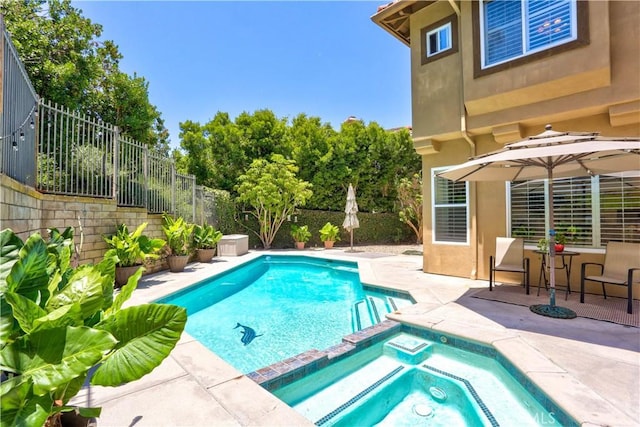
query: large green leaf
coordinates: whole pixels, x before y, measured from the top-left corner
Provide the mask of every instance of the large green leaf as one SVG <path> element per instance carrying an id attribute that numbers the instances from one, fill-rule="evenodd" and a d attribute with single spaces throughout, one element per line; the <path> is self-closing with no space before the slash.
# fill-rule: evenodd
<path id="1" fill-rule="evenodd" d="M 14 318 L 17 320 L 22 330 L 27 333 L 31 332 L 35 320 L 46 315 L 46 311 L 30 299 L 14 292 L 7 292 L 5 295 L 6 300 L 11 306 Z"/>
<path id="2" fill-rule="evenodd" d="M 121 309 L 123 304 L 130 298 L 137 286 L 138 282 L 141 277 L 143 272 L 143 268 L 139 268 L 135 273 L 128 278 L 127 284 L 122 287 L 119 292 L 116 296 L 113 305 L 109 309 L 105 310 L 105 317 L 110 316 L 117 312 Z"/>
<path id="3" fill-rule="evenodd" d="M 0 406 L 0 427 L 25 426 L 40 426 L 44 424 L 50 412 L 53 405 L 53 401 L 49 395 L 37 396 L 33 394 L 32 388 L 32 384 L 28 382 L 20 382 L 16 381 L 16 385 L 2 394 Z"/>
<path id="4" fill-rule="evenodd" d="M 51 311 L 66 305 L 77 303 L 81 307 L 83 318 L 91 317 L 96 312 L 101 310 L 104 302 L 103 285 L 104 278 L 98 270 L 92 266 L 85 265 L 78 267 L 62 290 L 58 293 L 52 296 L 47 305 L 47 310 Z"/>
<path id="5" fill-rule="evenodd" d="M 14 319 L 11 307 L 6 300 L 4 293 L 0 293 L 0 348 L 4 347 L 8 342 L 10 340 L 14 330 L 17 330 L 17 324 Z"/>
<path id="6" fill-rule="evenodd" d="M 23 245 L 22 240 L 9 229 L 5 229 L 0 232 L 0 292 L 4 292 L 6 289 L 6 278 L 9 274 L 13 266 L 18 259 L 20 249 Z"/>
<path id="7" fill-rule="evenodd" d="M 116 349 L 100 366 L 93 375 L 91 383 L 95 385 L 115 386 L 138 379 L 150 372 L 156 367 L 167 357 L 178 341 L 186 323 L 187 318 L 186 309 L 177 306 L 158 304 L 145 304 L 131 307 L 119 311 L 95 326 L 110 332 L 119 341 Z"/>
<path id="8" fill-rule="evenodd" d="M 49 257 L 47 251 L 47 246 L 39 234 L 35 233 L 29 237 L 19 252 L 19 259 L 13 266 L 10 273 L 6 278 L 8 290 L 30 297 L 34 299 L 39 292 L 48 294 L 47 288 L 49 277 L 47 270 L 47 265 Z"/>
<path id="9" fill-rule="evenodd" d="M 108 351 L 115 347 L 117 341 L 109 332 L 85 327 L 69 327 L 42 330 L 22 337 L 0 350 L 0 365 L 7 371 L 21 374 L 23 378 L 32 380 L 34 386 L 33 390 L 35 395 L 42 395 L 63 386 L 74 379 L 85 374 L 92 367 L 99 362 Z"/>
<path id="10" fill-rule="evenodd" d="M 48 313 L 46 315 L 34 320 L 32 332 L 47 329 L 70 326 L 91 326 L 89 325 L 84 325 L 82 313 L 79 303 L 75 303 L 69 305 L 63 306 Z"/>

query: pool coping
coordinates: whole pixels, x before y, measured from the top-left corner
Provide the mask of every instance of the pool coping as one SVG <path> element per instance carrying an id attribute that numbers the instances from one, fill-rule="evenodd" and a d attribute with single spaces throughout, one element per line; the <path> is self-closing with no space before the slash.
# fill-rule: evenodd
<path id="1" fill-rule="evenodd" d="M 636 425 L 637 421 L 616 405 L 616 395 L 601 395 L 580 380 L 575 374 L 576 369 L 553 360 L 554 355 L 551 349 L 532 346 L 528 334 L 504 327 L 456 303 L 461 294 L 474 288 L 486 286 L 486 282 L 429 275 L 415 269 L 418 257 L 396 256 L 372 259 L 359 259 L 342 251 L 302 251 L 299 255 L 357 261 L 362 284 L 410 293 L 417 303 L 392 314 L 388 318 L 406 325 L 459 337 L 491 346 L 581 425 Z M 133 402 L 149 400 L 157 402 L 159 393 L 169 393 L 173 399 L 199 399 L 208 404 L 202 416 L 215 416 L 222 424 L 239 425 L 266 425 L 277 424 L 314 425 L 253 381 L 204 348 L 186 333 L 165 363 L 150 375 L 134 383 L 113 389 L 92 387 L 92 393 L 85 392 L 78 396 L 79 401 L 91 394 L 93 401 L 104 408 L 100 425 L 121 425 L 126 414 L 116 415 L 129 407 L 132 414 L 142 411 L 144 406 Z M 211 276 L 266 254 L 278 254 L 295 255 L 299 252 L 281 251 L 252 251 L 240 257 L 223 257 L 209 264 L 191 263 L 187 275 L 163 272 L 144 277 L 129 304 L 152 301 Z M 638 354 L 608 347 L 607 354 L 616 354 L 608 361 L 608 370 L 627 377 L 638 373 Z M 331 348 L 334 357 L 350 354 L 351 346 L 357 347 L 357 343 L 342 343 Z M 177 396 L 177 386 L 197 391 L 188 396 Z M 198 425 L 197 417 L 186 415 L 192 417 L 185 425 Z M 161 419 L 170 424 L 170 414 Z M 247 399 L 252 403 L 247 408 Z M 152 421 L 153 415 L 146 415 Z"/>

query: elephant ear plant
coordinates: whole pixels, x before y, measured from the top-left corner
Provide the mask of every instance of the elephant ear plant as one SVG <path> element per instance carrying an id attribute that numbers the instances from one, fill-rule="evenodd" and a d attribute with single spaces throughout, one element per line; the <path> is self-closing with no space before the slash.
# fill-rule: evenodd
<path id="1" fill-rule="evenodd" d="M 91 385 L 116 386 L 136 380 L 150 372 L 166 358 L 179 340 L 187 319 L 186 310 L 176 306 L 151 303 L 122 308 L 124 303 L 132 294 L 142 273 L 140 268 L 114 298 L 114 271 L 117 257 L 106 255 L 99 264 L 71 268 L 72 233 L 56 234 L 56 238 L 47 242 L 36 232 L 24 242 L 8 228 L 0 232 L 0 368 L 2 372 L 1 399 L 2 426 L 23 425 L 34 426 L 58 424 L 62 412 L 75 410 L 85 417 L 99 417 L 100 408 L 75 408 L 68 405 L 69 400 L 79 392 L 90 371 L 95 369 L 90 381 Z"/>

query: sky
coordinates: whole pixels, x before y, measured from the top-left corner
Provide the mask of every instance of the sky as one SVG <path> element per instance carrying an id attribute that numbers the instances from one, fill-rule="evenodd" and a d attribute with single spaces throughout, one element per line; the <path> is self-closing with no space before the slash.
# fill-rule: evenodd
<path id="1" fill-rule="evenodd" d="M 345 119 L 351 116 L 389 128 L 411 125 L 410 64 L 410 49 L 369 19 L 385 1 L 95 1 L 82 0 L 71 3 L 86 17 L 103 26 L 102 40 L 114 40 L 123 56 L 119 66 L 122 71 L 144 77 L 149 83 L 149 100 L 159 110 L 170 133 L 171 145 L 179 148 L 179 123 L 189 120 L 205 124 L 219 111 L 226 112 L 233 119 L 243 112 L 251 113 L 261 109 L 269 109 L 278 117 L 292 119 L 300 113 L 318 117 L 338 130 Z"/>

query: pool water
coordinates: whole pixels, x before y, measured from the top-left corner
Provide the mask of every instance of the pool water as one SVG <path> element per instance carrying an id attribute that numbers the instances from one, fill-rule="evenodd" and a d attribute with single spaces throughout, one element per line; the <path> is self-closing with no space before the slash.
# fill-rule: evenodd
<path id="1" fill-rule="evenodd" d="M 240 371 L 248 373 L 311 349 L 323 349 L 339 343 L 342 337 L 384 320 L 384 314 L 413 303 L 408 297 L 392 296 L 368 288 L 365 290 L 360 282 L 356 263 L 300 256 L 263 256 L 236 269 L 213 277 L 158 301 L 187 307 L 188 317 L 186 332 Z"/>
<path id="2" fill-rule="evenodd" d="M 318 426 L 386 425 L 393 426 L 429 425 L 434 426 L 521 426 L 560 425 L 552 410 L 547 410 L 494 359 L 437 342 L 401 333 L 393 337 L 274 391 L 275 395 Z"/>

